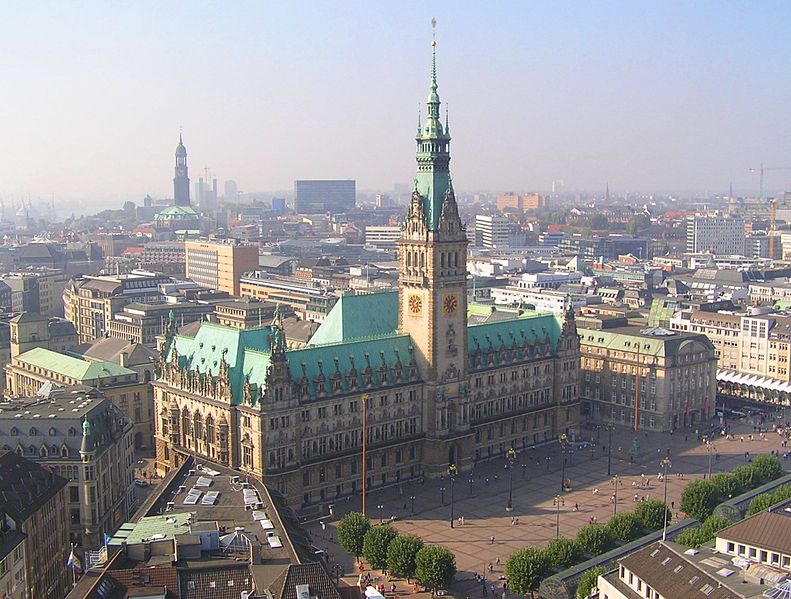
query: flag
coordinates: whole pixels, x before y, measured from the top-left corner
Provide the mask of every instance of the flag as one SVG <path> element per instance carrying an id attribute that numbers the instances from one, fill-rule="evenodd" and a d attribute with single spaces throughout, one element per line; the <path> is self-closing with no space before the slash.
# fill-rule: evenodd
<path id="1" fill-rule="evenodd" d="M 74 572 L 82 573 L 82 568 L 81 563 L 74 551 L 74 547 L 72 546 L 68 561 L 66 565 L 70 569 Z"/>
<path id="2" fill-rule="evenodd" d="M 112 537 L 109 535 L 105 533 L 104 536 L 104 544 L 105 546 L 108 545 Z"/>

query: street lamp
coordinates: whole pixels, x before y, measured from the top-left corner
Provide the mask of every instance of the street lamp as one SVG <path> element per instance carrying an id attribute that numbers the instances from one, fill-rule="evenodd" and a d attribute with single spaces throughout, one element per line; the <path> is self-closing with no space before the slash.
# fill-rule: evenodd
<path id="1" fill-rule="evenodd" d="M 565 477 L 566 455 L 566 451 L 568 438 L 566 434 L 562 433 L 559 438 L 560 445 L 563 459 L 562 460 L 561 480 L 561 484 L 560 489 L 562 493 L 565 489 Z"/>
<path id="2" fill-rule="evenodd" d="M 550 456 L 546 456 L 545 459 L 547 468 L 547 472 L 551 471 L 550 470 L 550 464 L 551 458 Z"/>
<path id="3" fill-rule="evenodd" d="M 667 473 L 668 469 L 672 466 L 671 462 L 666 455 L 660 463 L 663 469 L 664 492 L 663 499 L 665 506 L 662 541 L 666 541 L 666 536 L 668 515 L 667 494 L 667 486 L 668 482 L 667 477 Z"/>
<path id="4" fill-rule="evenodd" d="M 414 510 L 415 496 L 413 495 L 410 496 L 411 508 L 411 514 L 415 514 Z"/>
<path id="5" fill-rule="evenodd" d="M 611 482 L 612 487 L 613 485 L 614 491 L 614 515 L 617 511 L 617 500 L 618 488 L 623 484 L 620 476 L 616 474 L 612 477 Z"/>
<path id="6" fill-rule="evenodd" d="M 554 497 L 553 501 L 553 505 L 556 506 L 556 538 L 559 538 L 559 521 L 560 507 L 565 505 L 565 501 L 563 497 L 559 494 Z"/>
<path id="7" fill-rule="evenodd" d="M 608 433 L 608 452 L 607 475 L 610 476 L 611 474 L 611 461 L 612 439 L 612 432 L 614 429 L 614 424 L 611 422 L 609 422 L 604 426 Z"/>
<path id="8" fill-rule="evenodd" d="M 526 477 L 526 462 L 523 461 L 521 465 L 522 471 L 522 479 L 525 479 Z"/>
<path id="9" fill-rule="evenodd" d="M 450 527 L 453 528 L 454 526 L 454 487 L 455 479 L 457 472 L 457 468 L 455 464 L 450 464 L 448 468 L 448 473 L 450 480 L 450 490 L 451 494 L 450 501 Z"/>
<path id="10" fill-rule="evenodd" d="M 508 499 L 506 507 L 506 511 L 510 512 L 513 509 L 512 504 L 512 485 L 513 477 L 512 472 L 514 463 L 516 456 L 516 452 L 512 446 L 506 453 L 506 457 L 508 461 L 507 467 L 509 478 L 509 488 Z"/>
<path id="11" fill-rule="evenodd" d="M 444 499 L 445 487 L 443 486 L 441 486 L 439 490 L 440 490 L 441 494 L 441 505 L 444 506 Z"/>
<path id="12" fill-rule="evenodd" d="M 469 479 L 468 478 L 470 497 L 474 496 L 473 495 L 473 487 L 474 479 L 471 472 Z"/>
<path id="13" fill-rule="evenodd" d="M 710 440 L 707 440 L 705 446 L 708 453 L 708 479 L 711 479 L 712 471 L 712 454 L 716 452 L 716 448 Z"/>
<path id="14" fill-rule="evenodd" d="M 343 568 L 337 563 L 336 563 L 333 568 L 336 578 L 336 587 L 340 586 L 339 585 L 339 582 L 340 576 L 343 570 Z"/>

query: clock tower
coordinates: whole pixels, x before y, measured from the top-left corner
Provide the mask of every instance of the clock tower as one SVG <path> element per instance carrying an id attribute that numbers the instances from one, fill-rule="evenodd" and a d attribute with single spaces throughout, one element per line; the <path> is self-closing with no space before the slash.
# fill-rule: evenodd
<path id="1" fill-rule="evenodd" d="M 190 206 L 189 185 L 190 181 L 188 176 L 187 157 L 187 153 L 180 133 L 179 142 L 175 154 L 176 160 L 174 182 L 174 204 L 177 206 Z"/>
<path id="2" fill-rule="evenodd" d="M 425 123 L 418 121 L 417 142 L 417 171 L 407 216 L 403 224 L 399 243 L 399 330 L 411 336 L 419 369 L 425 382 L 424 413 L 429 442 L 424 460 L 428 468 L 438 473 L 447 468 L 448 463 L 459 463 L 462 453 L 467 454 L 454 440 L 469 433 L 467 369 L 467 299 L 466 278 L 467 236 L 460 218 L 449 170 L 450 154 L 450 139 L 447 112 L 444 127 L 441 119 L 436 66 L 436 42 L 433 42 L 431 79 Z"/>

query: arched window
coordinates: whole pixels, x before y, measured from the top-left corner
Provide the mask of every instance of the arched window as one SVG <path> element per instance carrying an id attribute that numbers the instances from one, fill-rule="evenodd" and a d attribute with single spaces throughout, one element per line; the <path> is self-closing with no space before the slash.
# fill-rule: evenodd
<path id="1" fill-rule="evenodd" d="M 53 427 L 52 426 L 49 430 L 49 435 L 52 436 L 56 436 L 57 432 L 55 428 Z"/>
<path id="2" fill-rule="evenodd" d="M 150 382 L 152 377 L 151 376 L 151 372 L 150 370 L 146 370 L 144 374 L 144 379 L 146 383 Z"/>
<path id="3" fill-rule="evenodd" d="M 42 446 L 39 451 L 39 454 L 41 458 L 47 457 L 48 453 L 48 448 L 47 450 L 46 446 Z"/>
<path id="4" fill-rule="evenodd" d="M 66 458 L 67 458 L 69 454 L 69 450 L 67 446 L 64 443 L 64 445 L 61 449 L 61 457 Z"/>
<path id="5" fill-rule="evenodd" d="M 69 429 L 68 434 L 70 436 L 76 436 L 77 433 L 75 427 L 74 429 L 73 427 Z"/>
<path id="6" fill-rule="evenodd" d="M 10 431 L 10 435 L 13 436 L 18 436 L 18 430 L 16 427 L 12 427 Z"/>

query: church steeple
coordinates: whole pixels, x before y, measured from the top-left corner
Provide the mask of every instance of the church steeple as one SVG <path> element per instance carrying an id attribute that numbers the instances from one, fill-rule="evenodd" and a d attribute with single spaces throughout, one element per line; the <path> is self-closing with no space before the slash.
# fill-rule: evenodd
<path id="1" fill-rule="evenodd" d="M 175 166 L 174 187 L 174 204 L 178 206 L 190 206 L 188 169 L 187 164 L 187 153 L 182 139 L 182 135 L 180 132 L 179 141 L 175 153 L 176 162 Z"/>

